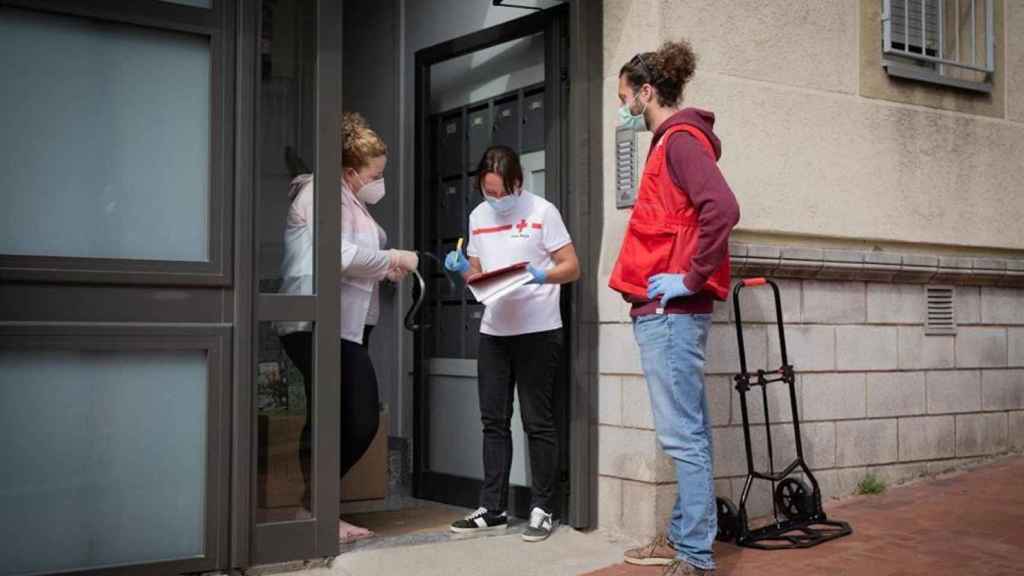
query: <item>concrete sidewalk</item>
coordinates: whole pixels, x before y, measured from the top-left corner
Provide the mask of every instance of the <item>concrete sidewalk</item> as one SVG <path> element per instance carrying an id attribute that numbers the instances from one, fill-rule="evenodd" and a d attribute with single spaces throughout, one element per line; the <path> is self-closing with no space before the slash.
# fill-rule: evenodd
<path id="1" fill-rule="evenodd" d="M 623 552 L 630 544 L 598 531 L 586 534 L 561 526 L 547 541 L 540 543 L 525 543 L 517 533 L 511 532 L 506 535 L 428 543 L 407 546 L 357 550 L 338 556 L 328 567 L 302 571 L 303 576 L 450 576 L 454 575 L 537 576 L 574 575 L 589 572 L 621 560 Z"/>

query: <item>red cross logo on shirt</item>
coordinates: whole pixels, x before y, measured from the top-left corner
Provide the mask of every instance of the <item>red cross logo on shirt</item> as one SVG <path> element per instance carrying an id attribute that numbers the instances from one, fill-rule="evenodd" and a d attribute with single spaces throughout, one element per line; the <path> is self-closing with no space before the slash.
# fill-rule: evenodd
<path id="1" fill-rule="evenodd" d="M 525 219 L 522 219 L 516 226 L 517 232 L 522 235 L 523 230 L 527 227 L 527 223 Z"/>

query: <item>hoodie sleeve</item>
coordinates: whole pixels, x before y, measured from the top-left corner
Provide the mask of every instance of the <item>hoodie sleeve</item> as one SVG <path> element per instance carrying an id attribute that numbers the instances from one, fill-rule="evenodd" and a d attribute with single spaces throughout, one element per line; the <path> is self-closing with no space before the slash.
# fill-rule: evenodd
<path id="1" fill-rule="evenodd" d="M 699 230 L 696 251 L 692 259 L 690 271 L 684 279 L 685 286 L 695 293 L 702 289 L 710 277 L 727 256 L 729 236 L 733 227 L 738 223 L 740 216 L 739 208 L 734 195 L 720 171 L 716 162 L 707 155 L 702 144 L 686 132 L 672 135 L 667 145 L 668 167 L 670 176 L 675 184 L 687 192 L 698 213 Z"/>

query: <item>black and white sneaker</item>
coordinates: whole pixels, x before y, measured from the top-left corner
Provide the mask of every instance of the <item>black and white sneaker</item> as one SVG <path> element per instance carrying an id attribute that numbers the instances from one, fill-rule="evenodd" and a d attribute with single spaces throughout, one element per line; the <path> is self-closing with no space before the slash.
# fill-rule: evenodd
<path id="1" fill-rule="evenodd" d="M 488 511 L 485 507 L 480 507 L 474 512 L 468 515 L 463 519 L 455 521 L 450 527 L 450 530 L 455 533 L 468 533 L 508 528 L 508 518 L 506 512 L 497 513 Z"/>
<path id="2" fill-rule="evenodd" d="M 531 512 L 530 521 L 522 536 L 523 540 L 530 542 L 539 542 L 548 538 L 552 532 L 553 526 L 552 515 L 538 507 L 534 507 Z"/>

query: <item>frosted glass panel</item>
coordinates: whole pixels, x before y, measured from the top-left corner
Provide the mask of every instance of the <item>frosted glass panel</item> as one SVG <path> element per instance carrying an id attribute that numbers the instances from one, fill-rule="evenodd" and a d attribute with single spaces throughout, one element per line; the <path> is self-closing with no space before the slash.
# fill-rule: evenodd
<path id="1" fill-rule="evenodd" d="M 204 351 L 124 351 L 120 352 L 0 350 L 0 516 L 0 576 L 193 557 L 203 553 L 207 434 L 207 359 Z"/>
<path id="2" fill-rule="evenodd" d="M 201 36 L 6 8 L 0 11 L 0 68 L 5 76 L 0 96 L 0 192 L 4 202 L 0 214 L 0 254 L 125 258 L 204 262 L 208 259 L 211 98 L 209 40 Z"/>
<path id="3" fill-rule="evenodd" d="M 434 472 L 482 480 L 483 476 L 482 447 L 482 428 L 476 378 L 435 375 L 430 375 L 428 387 L 431 412 L 429 438 L 429 469 Z M 530 486 L 529 454 L 527 437 L 523 428 L 517 389 L 514 395 L 513 412 L 510 425 L 513 444 L 513 459 L 510 471 L 510 485 Z"/>

